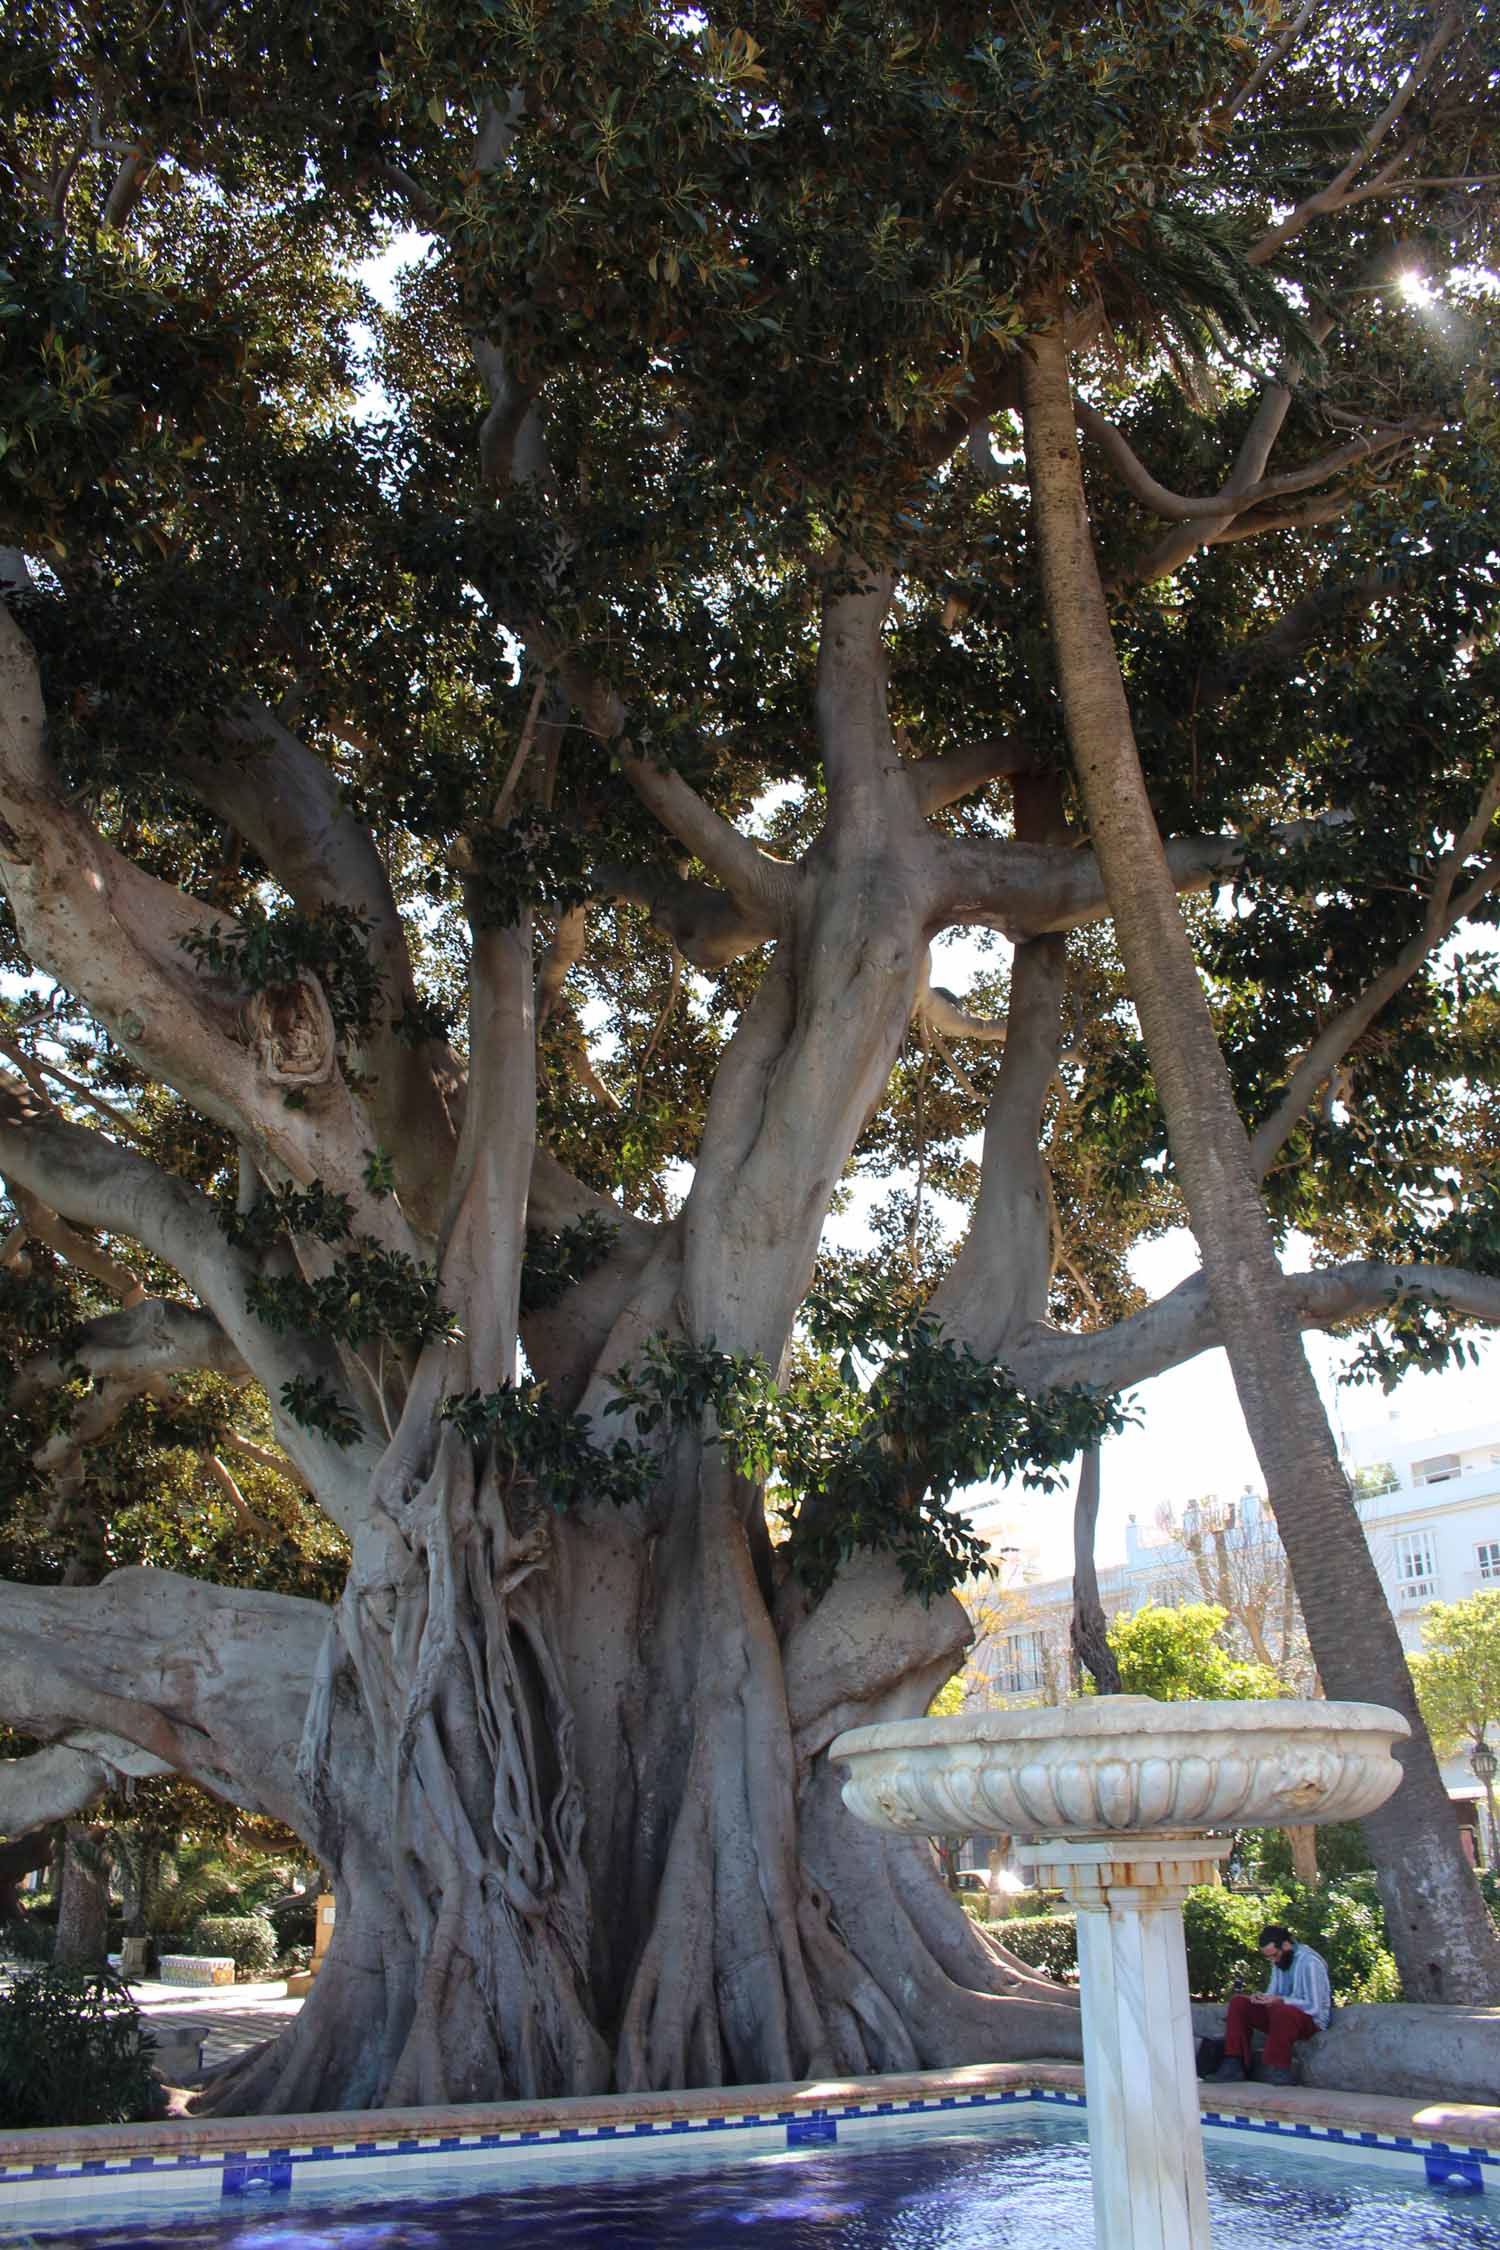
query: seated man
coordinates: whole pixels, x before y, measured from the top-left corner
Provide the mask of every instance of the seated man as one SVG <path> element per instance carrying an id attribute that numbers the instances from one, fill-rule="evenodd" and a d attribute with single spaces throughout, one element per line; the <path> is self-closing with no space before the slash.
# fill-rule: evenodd
<path id="1" fill-rule="evenodd" d="M 1246 2079 L 1252 2059 L 1251 2034 L 1258 2029 L 1265 2034 L 1263 2078 L 1273 2084 L 1292 2084 L 1291 2060 L 1294 2043 L 1327 2028 L 1331 2016 L 1332 2000 L 1327 1964 L 1317 1952 L 1294 1939 L 1286 1927 L 1275 1923 L 1261 1930 L 1259 1948 L 1273 1966 L 1265 1997 L 1259 1999 L 1238 1991 L 1229 2001 L 1224 2035 L 1225 2059 L 1214 2076 L 1220 2083 Z"/>

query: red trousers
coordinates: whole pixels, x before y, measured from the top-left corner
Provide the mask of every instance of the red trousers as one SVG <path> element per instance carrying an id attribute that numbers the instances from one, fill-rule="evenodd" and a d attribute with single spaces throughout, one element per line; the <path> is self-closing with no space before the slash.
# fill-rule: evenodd
<path id="1" fill-rule="evenodd" d="M 1267 2067 L 1289 2068 L 1294 2042 L 1315 2035 L 1319 2028 L 1314 2019 L 1298 2007 L 1278 1998 L 1259 1998 L 1237 1993 L 1229 2001 L 1224 2035 L 1226 2055 L 1241 2060 L 1248 2067 L 1251 2060 L 1251 2033 L 1259 2029 L 1266 2034 L 1263 2061 Z"/>

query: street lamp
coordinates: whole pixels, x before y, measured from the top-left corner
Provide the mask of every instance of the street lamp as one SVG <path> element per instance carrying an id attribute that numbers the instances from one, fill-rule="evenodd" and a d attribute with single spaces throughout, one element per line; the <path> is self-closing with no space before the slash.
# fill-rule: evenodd
<path id="1" fill-rule="evenodd" d="M 1485 1794 L 1488 1821 L 1489 1865 L 1493 1871 L 1500 1872 L 1500 1824 L 1497 1820 L 1494 1785 L 1500 1766 L 1500 1755 L 1482 1736 L 1474 1745 L 1470 1759 L 1471 1767 Z"/>

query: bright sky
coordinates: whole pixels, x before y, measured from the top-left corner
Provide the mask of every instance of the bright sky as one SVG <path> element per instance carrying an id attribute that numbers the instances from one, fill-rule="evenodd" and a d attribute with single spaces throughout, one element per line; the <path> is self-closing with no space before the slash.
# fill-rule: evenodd
<path id="1" fill-rule="evenodd" d="M 1130 1393 L 1143 1411 L 1140 1423 L 1104 1444 L 1097 1553 L 1101 1564 L 1123 1559 L 1126 1521 L 1132 1512 L 1148 1530 L 1163 1501 L 1179 1509 L 1188 1500 L 1211 1492 L 1230 1499 L 1249 1482 L 1262 1491 L 1265 1485 L 1243 1421 L 1224 1352 L 1216 1349 Z M 1366 1451 L 1385 1429 L 1404 1442 L 1494 1419 L 1500 1412 L 1500 1350 L 1479 1330 L 1470 1332 L 1480 1364 L 1433 1375 L 1409 1374 L 1389 1397 L 1376 1384 L 1340 1385 L 1334 1378 L 1354 1347 L 1311 1333 L 1306 1344 L 1338 1441 Z M 1072 1487 L 1048 1495 L 1016 1487 L 975 1489 L 968 1497 L 982 1531 L 1021 1548 L 1023 1567 L 1046 1579 L 1071 1573 Z M 1131 1268 L 1151 1297 L 1162 1293 L 1197 1269 L 1196 1245 L 1184 1229 L 1138 1250 Z"/>

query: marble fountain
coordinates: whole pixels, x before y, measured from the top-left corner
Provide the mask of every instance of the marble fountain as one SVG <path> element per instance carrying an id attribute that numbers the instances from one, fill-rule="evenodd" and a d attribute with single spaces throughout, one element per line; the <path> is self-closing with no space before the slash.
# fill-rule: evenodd
<path id="1" fill-rule="evenodd" d="M 930 1835 L 1006 1834 L 1038 1888 L 1061 1891 L 1076 1910 L 1088 2128 L 1098 2250 L 1209 2250 L 1210 2232 L 1182 1915 L 1185 1892 L 1212 1879 L 1238 1828 L 1341 1821 L 1371 1812 L 1392 1794 L 1402 1776 L 1391 1750 L 1410 1730 L 1395 1711 L 1360 1703 L 1287 1700 L 1173 1703 L 1118 1695 L 1065 1705 L 879 1724 L 840 1734 L 828 1755 L 847 1766 L 844 1801 L 858 1817 L 879 1828 Z"/>

